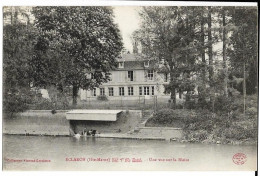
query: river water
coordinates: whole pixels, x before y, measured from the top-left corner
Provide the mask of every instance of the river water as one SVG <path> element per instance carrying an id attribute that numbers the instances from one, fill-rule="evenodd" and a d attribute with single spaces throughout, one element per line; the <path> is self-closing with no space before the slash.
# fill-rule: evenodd
<path id="1" fill-rule="evenodd" d="M 173 170 L 177 171 L 210 170 L 232 170 L 236 171 L 241 170 L 256 170 L 257 150 L 257 145 L 216 145 L 180 143 L 166 141 L 144 140 L 113 139 L 111 138 L 82 138 L 78 139 L 71 137 L 19 136 L 5 135 L 3 138 L 3 170 L 82 170 L 86 171 L 93 170 Z M 231 158 L 237 153 L 243 153 L 246 157 L 246 162 L 241 165 L 235 164 Z"/>

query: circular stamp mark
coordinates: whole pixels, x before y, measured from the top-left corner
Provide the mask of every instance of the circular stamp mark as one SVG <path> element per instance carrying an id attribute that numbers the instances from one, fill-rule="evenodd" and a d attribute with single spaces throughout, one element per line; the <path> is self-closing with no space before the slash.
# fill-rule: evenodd
<path id="1" fill-rule="evenodd" d="M 245 154 L 243 153 L 237 153 L 232 157 L 234 158 L 232 158 L 234 163 L 238 165 L 243 165 L 247 160 L 247 158 Z"/>

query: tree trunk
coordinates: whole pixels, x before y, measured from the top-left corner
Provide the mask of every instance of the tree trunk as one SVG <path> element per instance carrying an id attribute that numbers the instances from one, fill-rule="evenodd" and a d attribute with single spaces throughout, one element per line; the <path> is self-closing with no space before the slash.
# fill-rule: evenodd
<path id="1" fill-rule="evenodd" d="M 210 92 L 210 101 L 212 105 L 212 109 L 213 107 L 214 101 L 214 97 L 215 95 L 214 94 L 213 79 L 214 74 L 213 69 L 213 56 L 212 41 L 213 43 L 212 38 L 211 30 L 212 22 L 211 16 L 212 10 L 210 6 L 208 8 L 208 48 L 209 64 L 209 76 Z"/>
<path id="2" fill-rule="evenodd" d="M 203 8 L 205 7 L 202 7 L 201 12 L 201 27 L 200 25 L 201 29 L 201 34 L 200 38 L 201 48 L 200 52 L 203 65 L 202 68 L 201 73 L 202 71 L 202 86 L 198 87 L 198 93 L 199 97 L 198 101 L 201 103 L 203 103 L 207 100 L 205 100 L 206 96 L 205 97 L 206 91 L 206 67 L 207 63 L 206 65 L 205 52 L 205 40 L 204 23 L 205 25 L 204 18 L 204 13 Z"/>
<path id="3" fill-rule="evenodd" d="M 79 89 L 77 85 L 74 84 L 73 87 L 73 106 L 76 106 L 77 104 L 77 98 Z"/>
<path id="4" fill-rule="evenodd" d="M 201 18 L 201 42 L 200 40 L 201 44 L 201 55 L 203 66 L 202 70 L 202 74 L 203 88 L 206 88 L 206 64 L 205 55 L 204 40 L 204 20 L 203 13 L 202 11 Z"/>
<path id="5" fill-rule="evenodd" d="M 225 13 L 225 9 L 223 9 L 222 18 L 223 16 L 223 63 L 224 79 L 223 86 L 224 92 L 224 96 L 227 97 L 228 97 L 228 91 L 227 86 L 228 82 L 227 84 L 228 80 L 227 67 L 226 63 L 227 65 L 226 61 L 227 63 L 226 50 L 226 31 L 225 26 L 226 28 L 226 24 L 225 17 L 226 19 Z"/>
<path id="6" fill-rule="evenodd" d="M 173 88 L 171 90 L 171 108 L 175 109 L 176 107 L 176 90 L 177 89 Z"/>
<path id="7" fill-rule="evenodd" d="M 170 98 L 171 100 L 170 107 L 174 109 L 176 108 L 176 88 L 173 86 L 171 86 L 170 92 L 171 94 Z M 170 73 L 170 85 L 174 85 L 173 83 L 175 82 L 176 78 L 176 74 L 173 68 L 173 66 L 171 66 Z"/>
<path id="8" fill-rule="evenodd" d="M 245 116 L 246 104 L 246 73 L 245 62 L 244 60 L 243 69 L 243 78 L 244 76 L 243 83 L 243 112 Z"/>

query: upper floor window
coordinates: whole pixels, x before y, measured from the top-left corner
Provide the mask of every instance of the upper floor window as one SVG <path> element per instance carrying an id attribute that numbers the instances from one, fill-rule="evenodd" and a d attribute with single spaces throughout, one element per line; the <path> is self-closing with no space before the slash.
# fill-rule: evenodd
<path id="1" fill-rule="evenodd" d="M 124 62 L 119 62 L 118 64 L 118 68 L 124 68 Z"/>
<path id="2" fill-rule="evenodd" d="M 153 70 L 148 70 L 148 80 L 153 80 L 154 76 L 154 74 Z"/>
<path id="3" fill-rule="evenodd" d="M 105 89 L 104 88 L 100 88 L 100 95 L 105 95 Z"/>
<path id="4" fill-rule="evenodd" d="M 133 71 L 128 71 L 128 81 L 133 81 Z"/>

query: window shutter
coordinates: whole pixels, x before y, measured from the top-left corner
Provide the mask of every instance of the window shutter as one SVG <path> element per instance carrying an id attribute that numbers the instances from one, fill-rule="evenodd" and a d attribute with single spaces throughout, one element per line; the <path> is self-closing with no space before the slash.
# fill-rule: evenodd
<path id="1" fill-rule="evenodd" d="M 128 71 L 125 71 L 125 82 L 128 82 Z"/>
<path id="2" fill-rule="evenodd" d="M 147 70 L 144 70 L 144 81 L 147 81 L 148 74 Z"/>
<path id="3" fill-rule="evenodd" d="M 136 73 L 137 72 L 133 71 L 133 81 L 136 81 Z"/>

